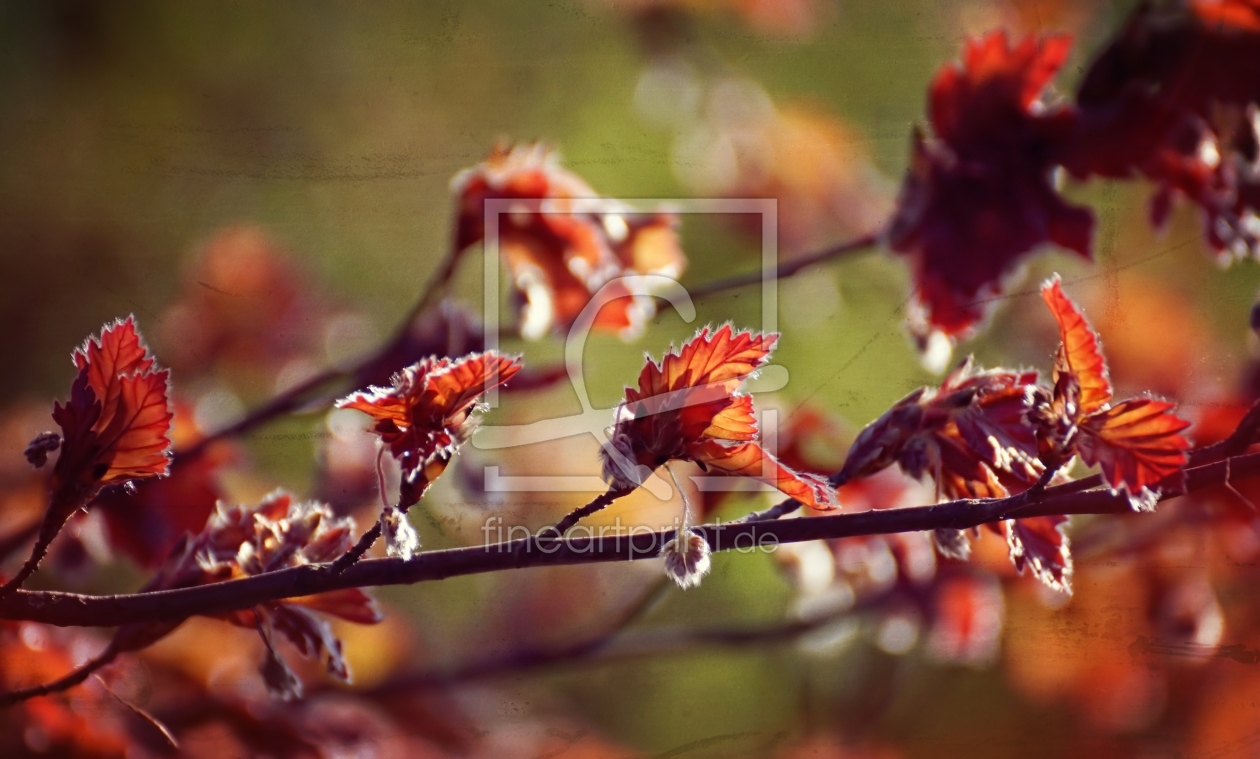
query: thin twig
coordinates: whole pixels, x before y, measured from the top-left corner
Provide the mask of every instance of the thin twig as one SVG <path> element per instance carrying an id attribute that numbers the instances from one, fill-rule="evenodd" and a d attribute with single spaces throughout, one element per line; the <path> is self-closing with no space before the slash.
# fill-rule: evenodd
<path id="1" fill-rule="evenodd" d="M 603 509 L 616 500 L 629 494 L 633 490 L 621 488 L 611 488 L 585 505 L 574 510 L 564 517 L 551 528 L 556 536 L 563 536 L 582 519 Z"/>
<path id="2" fill-rule="evenodd" d="M 177 751 L 179 747 L 179 743 L 173 733 L 159 720 L 146 710 L 122 697 L 113 690 L 100 675 L 93 675 L 103 689 L 129 711 L 156 730 L 170 748 Z"/>
<path id="3" fill-rule="evenodd" d="M 407 341 L 411 329 L 417 317 L 433 304 L 434 299 L 443 291 L 455 273 L 460 256 L 458 251 L 451 251 L 445 258 L 438 272 L 430 278 L 423 292 L 397 326 L 392 337 L 376 351 L 364 357 L 351 367 L 328 369 L 282 392 L 248 413 L 236 422 L 203 438 L 185 450 L 176 452 L 176 459 L 191 459 L 205 452 L 208 447 L 217 441 L 241 435 L 279 416 L 293 411 L 317 400 L 326 401 L 330 398 L 316 395 L 316 391 L 338 380 L 355 376 L 365 369 L 377 363 Z"/>
<path id="4" fill-rule="evenodd" d="M 55 490 L 39 526 L 34 544 L 30 554 L 17 573 L 0 587 L 0 599 L 9 596 L 19 589 L 24 583 L 38 568 L 50 547 L 70 517 L 90 500 L 92 493 L 76 487 L 62 487 Z"/>
<path id="5" fill-rule="evenodd" d="M 841 243 L 829 247 L 817 252 L 799 257 L 787 262 L 780 263 L 771 276 L 777 280 L 786 279 L 812 266 L 872 247 L 880 243 L 885 233 L 881 230 Z M 690 288 L 687 293 L 694 299 L 698 299 L 722 292 L 763 283 L 767 280 L 767 272 L 759 270 L 706 283 Z"/>
<path id="6" fill-rule="evenodd" d="M 50 591 L 18 591 L 0 602 L 0 618 L 36 621 L 55 625 L 104 627 L 181 619 L 189 616 L 220 614 L 278 600 L 355 587 L 414 584 L 453 577 L 529 567 L 589 564 L 656 558 L 675 530 L 657 532 L 600 534 L 568 538 L 536 537 L 491 544 L 424 552 L 408 560 L 392 558 L 362 560 L 338 575 L 330 575 L 322 565 L 308 565 L 196 587 L 111 596 L 98 596 Z M 812 518 L 696 526 L 713 551 L 724 551 L 746 546 L 951 528 L 964 529 L 1006 519 L 1053 515 L 1132 513 L 1128 497 L 1104 488 L 1076 493 L 1061 493 L 1060 486 L 1048 488 L 1034 504 L 1019 498 L 956 501 L 926 506 L 819 515 Z M 1224 483 L 1227 467 L 1233 480 L 1260 476 L 1260 452 L 1197 467 L 1186 470 L 1187 493 Z"/>
<path id="7" fill-rule="evenodd" d="M 37 686 L 4 693 L 0 693 L 0 707 L 9 706 L 33 698 L 64 691 L 80 684 L 93 674 L 114 661 L 120 652 L 112 642 L 103 652 L 68 674 L 57 680 Z"/>
<path id="8" fill-rule="evenodd" d="M 327 572 L 332 575 L 340 574 L 362 558 L 380 536 L 382 532 L 382 518 L 377 519 L 373 526 L 363 534 L 353 547 L 327 567 Z"/>

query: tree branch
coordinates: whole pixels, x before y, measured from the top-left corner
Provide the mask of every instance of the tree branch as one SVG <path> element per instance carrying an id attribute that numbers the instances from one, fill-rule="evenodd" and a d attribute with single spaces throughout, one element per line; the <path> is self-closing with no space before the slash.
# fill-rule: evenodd
<path id="1" fill-rule="evenodd" d="M 606 533 L 595 527 L 592 535 L 562 539 L 544 537 L 421 553 L 409 560 L 395 558 L 362 560 L 339 574 L 329 573 L 327 565 L 310 565 L 198 587 L 114 596 L 96 596 L 50 591 L 18 591 L 0 602 L 0 618 L 26 620 L 64 626 L 111 626 L 182 619 L 194 615 L 215 615 L 277 600 L 354 587 L 403 585 L 510 569 L 602 563 L 655 558 L 675 531 L 620 533 L 609 527 Z M 855 536 L 931 530 L 942 528 L 964 529 L 1006 519 L 1053 515 L 1132 513 L 1126 496 L 1101 489 L 1070 493 L 1067 485 L 1047 488 L 1035 502 L 1019 497 L 991 500 L 962 500 L 927 506 L 824 515 L 800 519 L 704 525 L 696 527 L 714 551 Z M 1224 483 L 1227 476 L 1237 479 L 1260 476 L 1260 452 L 1187 469 L 1187 493 Z"/>
<path id="2" fill-rule="evenodd" d="M 112 641 L 103 652 L 63 677 L 48 683 L 14 691 L 0 693 L 0 707 L 6 707 L 22 701 L 67 690 L 80 684 L 93 674 L 114 661 L 120 652 Z"/>
<path id="3" fill-rule="evenodd" d="M 817 252 L 805 255 L 779 265 L 773 278 L 779 280 L 788 278 L 811 266 L 872 247 L 880 243 L 884 236 L 884 231 L 880 230 L 829 247 Z M 706 283 L 690 288 L 687 293 L 694 299 L 698 299 L 729 290 L 736 289 L 765 282 L 765 272 L 759 270 Z"/>
<path id="4" fill-rule="evenodd" d="M 563 536 L 582 519 L 605 508 L 616 500 L 631 493 L 632 489 L 619 489 L 610 487 L 609 490 L 597 497 L 587 504 L 574 510 L 561 519 L 553 528 L 556 536 Z"/>
<path id="5" fill-rule="evenodd" d="M 452 248 L 447 254 L 438 270 L 429 280 L 424 290 L 395 329 L 392 337 L 376 351 L 360 359 L 354 366 L 344 369 L 330 368 L 277 395 L 249 412 L 236 422 L 205 437 L 185 450 L 176 452 L 176 459 L 191 459 L 201 454 L 216 441 L 237 436 L 257 427 L 276 417 L 293 411 L 317 399 L 327 400 L 315 395 L 316 391 L 340 379 L 357 376 L 379 363 L 406 343 L 415 320 L 429 308 L 449 283 L 456 271 L 461 252 Z"/>

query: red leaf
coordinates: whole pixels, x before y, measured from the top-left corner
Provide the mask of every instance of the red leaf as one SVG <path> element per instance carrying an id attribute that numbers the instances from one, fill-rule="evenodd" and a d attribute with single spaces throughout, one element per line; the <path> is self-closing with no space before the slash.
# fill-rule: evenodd
<path id="1" fill-rule="evenodd" d="M 1026 566 L 1030 568 L 1034 576 L 1053 589 L 1071 593 L 1070 579 L 1072 572 L 1072 563 L 1068 538 L 1064 532 L 1069 520 L 1067 516 L 1057 515 L 1004 521 L 1003 527 L 1008 543 L 1011 559 L 1016 569 L 1022 572 Z"/>
<path id="2" fill-rule="evenodd" d="M 627 388 L 625 401 L 619 406 L 610 444 L 602 449 L 605 479 L 621 487 L 635 487 L 642 481 L 640 472 L 627 469 L 636 466 L 651 472 L 671 460 L 686 460 L 730 474 L 752 477 L 773 486 L 817 509 L 835 508 L 834 491 L 819 478 L 802 476 L 781 464 L 756 444 L 757 432 L 752 397 L 737 393 L 741 384 L 767 361 L 778 335 L 734 331 L 729 324 L 714 331 L 706 327 L 679 350 L 668 352 L 659 364 L 649 359 L 641 372 L 637 388 Z"/>
<path id="3" fill-rule="evenodd" d="M 979 38 L 968 40 L 964 49 L 962 66 L 948 65 L 941 69 L 931 84 L 929 96 L 932 125 L 938 136 L 956 148 L 980 150 L 991 146 L 995 137 L 1001 139 L 1014 130 L 1027 129 L 1034 116 L 1033 105 L 1066 60 L 1073 40 L 1067 35 L 1051 35 L 1039 39 L 1028 36 L 1012 47 L 1005 31 L 996 31 Z"/>
<path id="4" fill-rule="evenodd" d="M 788 468 L 754 442 L 728 445 L 716 440 L 711 440 L 692 447 L 693 460 L 709 469 L 728 474 L 747 477 L 768 484 L 805 505 L 818 510 L 833 510 L 839 506 L 835 491 L 825 478 L 811 473 L 798 473 Z"/>
<path id="5" fill-rule="evenodd" d="M 1045 468 L 1038 460 L 1034 432 L 1026 420 L 1036 379 L 1035 372 L 1014 373 L 1004 370 L 974 371 L 970 357 L 948 376 L 939 391 L 926 388 L 913 392 L 861 432 L 853 444 L 840 475 L 841 480 L 867 476 L 895 462 L 912 477 L 933 476 L 942 494 L 950 498 L 1003 497 L 1030 487 Z"/>
<path id="6" fill-rule="evenodd" d="M 1063 292 L 1060 279 L 1056 275 L 1042 285 L 1042 296 L 1058 323 L 1061 341 L 1055 368 L 1055 385 L 1059 385 L 1061 375 L 1066 375 L 1078 388 L 1077 406 L 1080 414 L 1090 414 L 1105 406 L 1112 399 L 1112 390 L 1097 334 L 1092 329 L 1079 309 Z"/>
<path id="7" fill-rule="evenodd" d="M 343 682 L 350 682 L 350 674 L 340 641 L 333 632 L 328 621 L 299 606 L 278 604 L 262 608 L 261 616 L 267 625 L 286 636 L 303 655 L 323 662 L 328 673 Z"/>
<path id="8" fill-rule="evenodd" d="M 688 390 L 711 384 L 717 385 L 729 395 L 753 372 L 765 364 L 778 339 L 778 334 L 764 334 L 745 331 L 734 333 L 727 323 L 712 334 L 707 326 L 676 353 L 668 352 L 659 364 L 649 360 L 640 374 L 637 390 L 627 388 L 626 402 L 636 402 L 652 396 L 661 396 L 674 391 Z"/>
<path id="9" fill-rule="evenodd" d="M 143 344 L 135 326 L 134 317 L 130 316 L 123 320 L 119 320 L 105 326 L 99 339 L 89 337 L 82 346 L 74 352 L 73 359 L 77 368 L 87 372 L 88 383 L 102 404 L 101 425 L 108 425 L 119 406 L 120 378 L 148 372 L 154 368 L 154 361 Z"/>
<path id="10" fill-rule="evenodd" d="M 64 448 L 56 469 L 57 476 L 64 482 L 75 480 L 87 487 L 97 487 L 145 477 L 166 475 L 169 465 L 171 413 L 168 400 L 169 372 L 158 369 L 136 330 L 133 316 L 105 326 L 99 339 L 90 338 L 72 356 L 80 372 L 72 387 L 70 401 L 64 406 L 55 403 L 53 417 L 63 429 Z"/>
<path id="11" fill-rule="evenodd" d="M 1201 207 L 1206 237 L 1223 264 L 1242 254 L 1260 255 L 1260 237 L 1247 219 L 1260 211 L 1260 182 L 1252 168 L 1256 159 L 1257 134 L 1252 118 L 1260 86 L 1260 14 L 1253 0 L 1204 1 L 1138 5 L 1118 35 L 1101 51 L 1082 79 L 1077 97 L 1079 120 L 1075 136 L 1064 146 L 1063 164 L 1076 177 L 1101 176 L 1128 179 L 1141 174 L 1156 183 L 1154 212 L 1162 216 L 1175 197 L 1182 196 Z"/>
<path id="12" fill-rule="evenodd" d="M 300 502 L 284 490 L 276 490 L 256 505 L 225 506 L 222 502 L 198 535 L 190 537 L 169 557 L 165 566 L 145 585 L 145 591 L 192 587 L 278 571 L 287 568 L 326 562 L 348 550 L 353 543 L 354 519 L 334 516 L 329 506 L 316 502 Z M 363 589 L 354 588 L 269 602 L 247 609 L 214 615 L 240 627 L 255 628 L 260 622 L 287 636 L 305 655 L 323 660 L 330 674 L 344 680 L 349 677 L 340 644 L 327 621 L 314 612 L 334 615 L 361 624 L 375 624 L 383 618 L 371 597 Z M 116 640 L 142 648 L 170 633 L 177 625 L 163 622 L 121 627 Z"/>
<path id="13" fill-rule="evenodd" d="M 1066 37 L 1026 38 L 1013 46 L 1002 31 L 968 42 L 962 67 L 948 65 L 939 72 L 930 89 L 929 108 L 938 140 L 930 141 L 915 133 L 911 168 L 906 177 L 889 235 L 892 249 L 911 258 L 915 297 L 919 308 L 910 326 L 920 339 L 937 330 L 951 337 L 967 336 L 983 321 L 1026 255 L 1042 243 L 1053 242 L 1089 258 L 1093 219 L 1089 210 L 1068 204 L 1053 186 L 1051 176 L 1061 144 L 1074 133 L 1076 116 L 1072 108 L 1038 108 L 1037 98 L 1065 58 L 1070 43 Z"/>
<path id="14" fill-rule="evenodd" d="M 470 435 L 475 421 L 472 415 L 477 401 L 486 391 L 507 381 L 521 369 L 521 358 L 503 356 L 495 352 L 469 355 L 458 359 L 431 357 L 406 368 L 395 376 L 392 388 L 372 388 L 366 392 L 357 392 L 337 402 L 337 408 L 352 408 L 368 414 L 376 420 L 374 430 L 400 463 L 409 482 L 416 484 L 419 493 L 439 475 L 456 450 Z"/>
<path id="15" fill-rule="evenodd" d="M 1112 490 L 1125 489 L 1134 499 L 1148 499 L 1143 491 L 1155 492 L 1157 484 L 1172 477 L 1174 488 L 1180 489 L 1189 443 L 1180 433 L 1191 424 L 1171 413 L 1174 404 L 1149 398 L 1127 400 L 1090 416 L 1081 423 L 1076 448 L 1086 463 L 1100 465 L 1104 476 Z M 1134 500 L 1135 506 L 1142 504 L 1145 500 Z"/>

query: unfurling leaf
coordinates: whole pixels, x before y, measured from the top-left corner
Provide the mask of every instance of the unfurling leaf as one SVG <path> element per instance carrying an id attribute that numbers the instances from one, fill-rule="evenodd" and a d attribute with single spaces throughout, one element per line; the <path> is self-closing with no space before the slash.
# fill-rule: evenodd
<path id="1" fill-rule="evenodd" d="M 402 467 L 404 479 L 400 507 L 405 509 L 417 501 L 445 468 L 460 445 L 470 437 L 476 426 L 476 403 L 483 393 L 507 381 L 521 369 L 520 357 L 507 357 L 492 351 L 455 359 L 430 357 L 404 369 L 396 375 L 391 388 L 376 388 L 353 394 L 337 402 L 337 408 L 352 408 L 366 413 L 375 420 L 374 431 Z"/>
<path id="2" fill-rule="evenodd" d="M 141 339 L 132 317 L 105 326 L 99 339 L 90 338 L 72 355 L 79 374 L 72 386 L 70 401 L 64 405 L 54 404 L 53 416 L 63 430 L 63 449 L 54 473 L 62 487 L 73 482 L 86 492 L 93 492 L 100 487 L 140 478 L 165 475 L 168 471 L 170 442 L 168 435 L 172 418 L 168 400 L 168 371 L 159 370 Z"/>
<path id="3" fill-rule="evenodd" d="M 1176 198 L 1183 197 L 1201 208 L 1205 237 L 1222 264 L 1247 255 L 1260 256 L 1260 235 L 1254 222 L 1260 207 L 1260 176 L 1255 169 L 1258 140 L 1256 109 L 1260 102 L 1260 9 L 1254 0 L 1195 0 L 1191 2 L 1139 3 L 1121 31 L 1098 55 L 1082 78 L 1077 95 L 1078 128 L 1063 150 L 1063 164 L 1074 177 L 1147 178 L 1156 184 L 1150 213 L 1153 226 L 1165 226 Z"/>
<path id="4" fill-rule="evenodd" d="M 1073 382 L 1076 388 L 1076 403 L 1080 413 L 1090 414 L 1108 404 L 1112 397 L 1112 389 L 1098 337 L 1074 303 L 1063 292 L 1060 279 L 1056 274 L 1042 286 L 1042 296 L 1058 323 L 1061 343 L 1057 354 L 1054 375 L 1056 388 L 1062 380 Z"/>
<path id="5" fill-rule="evenodd" d="M 838 478 L 843 481 L 868 476 L 896 462 L 912 477 L 932 476 L 943 496 L 951 498 L 998 498 L 1022 491 L 1034 483 L 1045 468 L 1037 458 L 1036 437 L 1024 418 L 1031 407 L 1037 373 L 1000 370 L 975 370 L 969 357 L 947 377 L 939 389 L 922 388 L 907 396 L 859 433 Z"/>
<path id="6" fill-rule="evenodd" d="M 705 470 L 750 477 L 766 483 L 816 509 L 834 509 L 837 505 L 833 488 L 820 478 L 791 471 L 756 442 L 758 434 L 752 398 L 737 391 L 742 383 L 767 361 L 778 336 L 733 331 L 729 324 L 713 332 L 707 326 L 677 352 L 668 352 L 659 364 L 649 359 L 641 372 L 637 388 L 627 388 L 625 399 L 618 407 L 608 443 L 601 450 L 605 480 L 619 488 L 636 488 L 655 470 L 670 460 L 690 460 Z"/>
<path id="7" fill-rule="evenodd" d="M 679 535 L 665 544 L 661 554 L 664 558 L 666 573 L 684 590 L 698 585 L 711 568 L 710 547 L 702 535 L 688 528 L 684 528 Z"/>
<path id="8" fill-rule="evenodd" d="M 1037 373 L 1000 370 L 976 371 L 969 357 L 947 376 L 939 389 L 923 388 L 910 394 L 859 434 L 840 473 L 841 481 L 866 477 L 895 463 L 913 477 L 932 477 L 942 498 L 1003 498 L 1023 492 L 1034 485 L 1046 469 L 1039 457 L 1036 432 L 1028 418 L 1045 391 L 1037 385 Z M 1071 565 L 1067 541 L 1059 529 L 1067 519 L 1039 517 L 1004 521 L 1000 529 L 1007 536 L 1012 561 L 1021 572 L 1028 565 L 1036 577 L 1054 589 L 1065 589 Z M 966 531 L 937 529 L 932 536 L 940 554 L 965 560 L 971 552 Z"/>
<path id="9" fill-rule="evenodd" d="M 1062 340 L 1056 361 L 1054 393 L 1029 415 L 1038 423 L 1043 455 L 1066 462 L 1075 452 L 1089 465 L 1099 465 L 1112 492 L 1126 491 L 1135 510 L 1153 509 L 1162 484 L 1182 488 L 1189 441 L 1180 434 L 1190 423 L 1172 414 L 1174 403 L 1148 398 L 1132 399 L 1113 405 L 1105 360 L 1097 337 L 1079 309 L 1063 292 L 1057 275 L 1043 284 L 1042 295 L 1058 322 Z"/>
<path id="10" fill-rule="evenodd" d="M 300 502 L 287 492 L 278 489 L 253 506 L 227 506 L 221 502 L 199 535 L 189 537 L 173 551 L 167 563 L 143 589 L 149 591 L 192 587 L 279 571 L 291 567 L 326 563 L 345 553 L 353 543 L 354 519 L 334 516 L 329 506 L 315 502 Z M 276 632 L 283 634 L 305 655 L 323 661 L 329 674 L 346 681 L 350 677 L 341 646 L 328 623 L 317 612 L 361 624 L 375 624 L 383 618 L 373 599 L 362 589 L 352 588 L 264 603 L 248 609 L 213 615 L 242 627 L 258 629 L 270 646 Z M 179 624 L 165 622 L 120 627 L 114 640 L 121 650 L 136 650 L 157 641 Z M 278 663 L 264 661 L 264 675 L 280 694 L 295 692 Z"/>

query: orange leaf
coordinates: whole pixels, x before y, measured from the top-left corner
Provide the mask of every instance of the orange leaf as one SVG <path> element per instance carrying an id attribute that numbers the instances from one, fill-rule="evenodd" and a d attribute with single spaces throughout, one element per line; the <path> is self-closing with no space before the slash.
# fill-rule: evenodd
<path id="1" fill-rule="evenodd" d="M 102 480 L 105 484 L 154 475 L 164 475 L 168 472 L 170 440 L 167 435 L 173 416 L 170 410 L 167 395 L 169 371 L 163 371 L 124 377 L 119 380 L 118 402 L 112 422 L 100 432 L 101 443 L 114 454 L 109 468 Z"/>
<path id="2" fill-rule="evenodd" d="M 637 390 L 627 389 L 626 401 L 631 402 L 680 390 L 715 384 L 726 390 L 726 395 L 732 394 L 744 380 L 766 362 L 778 338 L 777 334 L 764 334 L 745 331 L 734 333 L 730 324 L 725 324 L 714 333 L 707 326 L 676 353 L 668 352 L 659 365 L 649 360 L 641 372 Z"/>
<path id="3" fill-rule="evenodd" d="M 89 337 L 82 346 L 73 353 L 73 360 L 78 369 L 87 371 L 88 383 L 102 404 L 101 425 L 108 425 L 118 405 L 121 378 L 150 371 L 154 366 L 154 360 L 149 354 L 136 329 L 133 316 L 129 316 L 124 320 L 118 320 L 104 327 L 99 340 Z"/>
<path id="4" fill-rule="evenodd" d="M 838 508 L 839 504 L 833 487 L 823 478 L 816 475 L 796 472 L 786 467 L 757 444 L 752 442 L 735 445 L 727 445 L 715 440 L 710 440 L 691 448 L 692 459 L 704 467 L 728 474 L 748 477 L 772 486 L 805 505 L 818 510 L 832 510 Z"/>
<path id="5" fill-rule="evenodd" d="M 707 326 L 677 352 L 668 352 L 659 364 L 649 359 L 639 377 L 638 388 L 627 388 L 625 401 L 619 408 L 609 446 L 602 451 L 605 479 L 624 488 L 640 484 L 641 473 L 626 471 L 626 463 L 652 471 L 671 460 L 690 460 L 728 474 L 747 476 L 762 481 L 816 509 L 831 509 L 837 506 L 833 488 L 820 477 L 799 474 L 782 465 L 754 441 L 758 435 L 752 397 L 738 394 L 740 385 L 767 361 L 778 335 L 736 331 L 728 324 L 713 332 Z"/>
<path id="6" fill-rule="evenodd" d="M 1111 400 L 1112 392 L 1106 365 L 1097 336 L 1079 309 L 1062 291 L 1060 279 L 1056 275 L 1042 285 L 1042 295 L 1059 325 L 1061 343 L 1055 368 L 1055 386 L 1059 387 L 1060 375 L 1066 374 L 1079 388 L 1078 408 L 1081 414 L 1089 414 L 1101 408 Z"/>
<path id="7" fill-rule="evenodd" d="M 368 414 L 376 420 L 374 430 L 401 465 L 410 482 L 419 483 L 419 491 L 440 473 L 442 467 L 429 465 L 445 463 L 470 434 L 472 414 L 479 397 L 489 389 L 504 383 L 521 369 L 520 357 L 507 357 L 492 351 L 480 354 L 471 354 L 458 359 L 430 357 L 406 368 L 394 377 L 393 386 L 355 393 L 339 401 L 337 408 L 352 408 Z"/>
<path id="8" fill-rule="evenodd" d="M 109 485 L 143 477 L 164 475 L 168 472 L 170 441 L 168 435 L 173 417 L 168 400 L 169 372 L 158 369 L 136 329 L 133 316 L 105 326 L 99 339 L 90 338 L 72 356 L 80 372 L 72 388 L 70 401 L 64 406 L 55 404 L 53 416 L 63 430 L 66 442 L 56 469 L 60 477 L 98 485 Z"/>
<path id="9" fill-rule="evenodd" d="M 1171 413 L 1174 404 L 1149 398 L 1141 398 L 1125 401 L 1088 417 L 1080 424 L 1077 449 L 1083 460 L 1090 465 L 1099 464 L 1111 490 L 1126 489 L 1132 498 L 1146 500 L 1155 490 L 1155 486 L 1167 478 L 1174 478 L 1174 485 L 1179 487 L 1183 468 L 1187 462 L 1188 441 L 1179 433 L 1191 424 Z M 1136 508 L 1144 505 L 1138 500 L 1133 500 Z"/>

